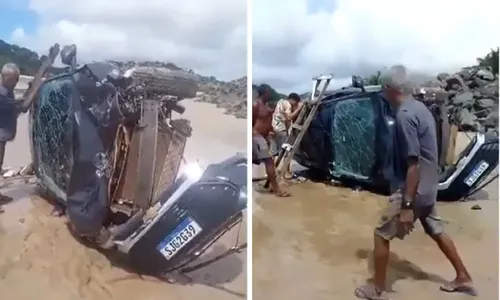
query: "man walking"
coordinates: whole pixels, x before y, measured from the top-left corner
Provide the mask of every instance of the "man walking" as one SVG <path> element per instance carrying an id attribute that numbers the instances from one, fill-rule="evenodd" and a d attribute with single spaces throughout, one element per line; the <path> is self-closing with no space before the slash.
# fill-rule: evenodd
<path id="1" fill-rule="evenodd" d="M 24 100 L 24 99 L 16 101 L 15 99 L 14 90 L 19 80 L 20 74 L 19 68 L 14 63 L 6 63 L 1 70 L 0 101 L 0 170 L 2 169 L 4 161 L 6 143 L 13 140 L 15 138 L 17 130 L 17 120 L 20 113 L 27 112 L 31 106 L 34 98 Z M 0 194 L 0 204 L 6 203 L 12 200 L 10 197 Z"/>
<path id="2" fill-rule="evenodd" d="M 398 65 L 392 67 L 384 72 L 380 79 L 386 99 L 397 109 L 394 148 L 395 157 L 394 168 L 394 177 L 391 183 L 392 194 L 389 198 L 388 208 L 381 218 L 375 230 L 374 243 L 374 283 L 360 287 L 355 290 L 356 296 L 361 299 L 378 300 L 386 300 L 386 277 L 391 240 L 396 237 L 402 239 L 413 230 L 414 222 L 419 219 L 425 231 L 436 243 L 440 249 L 454 267 L 456 274 L 455 279 L 447 284 L 442 286 L 441 290 L 448 292 L 461 292 L 476 295 L 471 277 L 462 261 L 452 240 L 444 231 L 442 222 L 437 213 L 435 206 L 438 182 L 438 157 L 435 121 L 431 113 L 424 104 L 413 99 L 411 95 L 412 86 L 405 66 Z"/>
<path id="3" fill-rule="evenodd" d="M 302 107 L 300 96 L 296 93 L 292 93 L 285 99 L 281 99 L 277 104 L 272 117 L 273 117 L 272 121 L 273 133 L 271 136 L 271 154 L 276 160 L 280 153 L 282 146 L 286 141 L 288 137 L 288 131 L 290 126 L 298 115 Z M 290 169 L 290 165 L 286 166 L 287 171 L 284 175 L 284 179 L 291 179 L 292 175 Z"/>
<path id="4" fill-rule="evenodd" d="M 256 164 L 264 163 L 266 170 L 267 177 L 270 183 L 272 191 L 274 194 L 280 197 L 285 197 L 290 196 L 290 193 L 282 189 L 278 184 L 274 162 L 271 155 L 269 147 L 269 136 L 272 131 L 272 115 L 274 110 L 269 107 L 269 101 L 272 93 L 270 86 L 266 85 L 261 85 L 258 89 L 258 97 L 252 108 L 252 155 L 253 163 Z"/>

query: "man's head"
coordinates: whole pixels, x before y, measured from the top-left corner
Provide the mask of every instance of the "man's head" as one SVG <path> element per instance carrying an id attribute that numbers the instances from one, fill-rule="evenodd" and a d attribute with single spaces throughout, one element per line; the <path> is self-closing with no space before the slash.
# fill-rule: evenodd
<path id="1" fill-rule="evenodd" d="M 296 93 L 293 93 L 289 94 L 287 99 L 290 103 L 293 106 L 291 107 L 296 107 L 301 100 L 300 96 Z"/>
<path id="2" fill-rule="evenodd" d="M 380 80 L 384 94 L 388 101 L 390 101 L 392 105 L 397 106 L 405 100 L 411 94 L 413 89 L 413 85 L 411 81 L 409 76 L 408 71 L 403 65 L 395 65 L 385 70 L 381 73 Z"/>
<path id="3" fill-rule="evenodd" d="M 6 88 L 10 89 L 14 89 L 17 84 L 19 80 L 20 75 L 20 71 L 16 64 L 12 63 L 8 63 L 3 66 L 3 67 L 1 71 L 2 81 L 3 86 Z"/>
<path id="4" fill-rule="evenodd" d="M 272 92 L 272 90 L 270 86 L 266 84 L 261 84 L 257 90 L 259 100 L 260 98 L 263 102 L 267 102 L 270 100 Z"/>

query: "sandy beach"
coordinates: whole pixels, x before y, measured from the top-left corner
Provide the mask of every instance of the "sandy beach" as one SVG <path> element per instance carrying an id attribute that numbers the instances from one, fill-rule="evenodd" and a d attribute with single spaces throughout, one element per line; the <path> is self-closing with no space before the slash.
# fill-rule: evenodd
<path id="1" fill-rule="evenodd" d="M 253 296 L 255 300 L 294 299 L 355 299 L 354 289 L 372 276 L 373 227 L 387 202 L 387 198 L 366 191 L 356 192 L 349 188 L 329 186 L 309 181 L 288 186 L 293 195 L 289 198 L 278 198 L 263 192 L 259 186 L 255 184 L 253 218 Z M 474 298 L 458 294 L 447 294 L 438 290 L 443 281 L 454 279 L 454 271 L 432 240 L 427 237 L 419 224 L 414 232 L 405 240 L 392 242 L 388 281 L 391 292 L 389 296 L 391 300 L 450 299 L 478 299 L 485 300 L 498 299 L 498 179 L 477 194 L 474 201 L 438 204 L 438 211 L 445 222 L 446 230 L 454 240 L 474 279 L 480 295 Z M 461 134 L 457 150 L 466 145 L 467 139 Z M 472 205 L 479 205 L 481 210 L 471 210 Z"/>
<path id="2" fill-rule="evenodd" d="M 208 267 L 190 274 L 193 280 L 193 285 L 166 284 L 150 278 L 142 279 L 127 271 L 115 262 L 109 260 L 99 252 L 85 247 L 72 237 L 66 227 L 65 217 L 50 217 L 52 207 L 45 200 L 35 195 L 33 189 L 27 186 L 18 186 L 1 191 L 14 198 L 13 202 L 5 205 L 5 212 L 0 217 L 0 292 L 1 299 L 30 300 L 34 299 L 67 300 L 87 299 L 91 300 L 114 299 L 128 300 L 191 299 L 201 298 L 218 300 L 246 298 L 246 252 L 230 256 Z M 193 135 L 188 143 L 185 157 L 189 161 L 197 160 L 203 165 L 220 161 L 238 152 L 246 152 L 246 121 L 223 114 L 223 110 L 217 109 L 214 105 L 186 100 L 182 101 L 187 109 L 184 117 L 192 121 Z M 8 144 L 4 166 L 17 167 L 28 164 L 30 160 L 27 115 L 22 115 L 18 122 L 18 132 L 16 140 Z M 212 247 L 214 253 L 225 247 L 233 245 L 237 232 L 234 230 L 222 238 L 221 242 Z M 246 240 L 245 222 L 239 235 L 241 240 Z"/>

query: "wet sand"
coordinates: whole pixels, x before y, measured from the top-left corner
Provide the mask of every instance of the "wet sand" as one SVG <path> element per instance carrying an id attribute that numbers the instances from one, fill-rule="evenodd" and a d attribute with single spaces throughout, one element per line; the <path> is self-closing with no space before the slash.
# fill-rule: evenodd
<path id="1" fill-rule="evenodd" d="M 309 181 L 304 183 L 291 185 L 289 189 L 294 195 L 289 198 L 278 198 L 265 193 L 255 184 L 253 219 L 253 296 L 255 300 L 293 299 L 356 299 L 353 292 L 357 286 L 365 283 L 372 274 L 373 227 L 380 213 L 387 204 L 386 198 L 366 191 L 356 192 L 346 187 L 335 187 Z M 444 299 L 478 299 L 485 300 L 498 299 L 498 180 L 476 195 L 477 201 L 438 204 L 439 213 L 445 221 L 446 230 L 454 240 L 479 289 L 480 296 L 475 298 L 458 294 L 447 294 L 439 291 L 440 283 L 454 278 L 454 271 L 432 240 L 427 237 L 419 224 L 414 232 L 405 241 L 396 241 L 391 244 L 391 254 L 388 279 L 388 285 L 391 289 L 390 299 L 397 300 Z M 480 205 L 481 210 L 471 210 L 472 205 Z M 467 142 L 461 138 L 462 147 Z"/>
<path id="2" fill-rule="evenodd" d="M 35 194 L 33 189 L 27 186 L 19 186 L 1 191 L 15 199 L 12 203 L 5 205 L 5 213 L 0 215 L 0 294 L 2 299 L 30 300 L 34 299 L 66 300 L 87 299 L 91 300 L 112 299 L 130 300 L 183 299 L 196 299 L 200 298 L 221 300 L 246 298 L 246 252 L 229 256 L 206 268 L 190 273 L 193 280 L 193 285 L 168 284 L 149 278 L 142 279 L 125 269 L 123 265 L 107 258 L 97 251 L 81 245 L 67 230 L 65 217 L 51 217 L 52 206 Z M 223 111 L 212 105 L 185 100 L 186 112 L 185 117 L 192 120 L 193 136 L 187 145 L 186 156 L 187 161 L 199 160 L 202 165 L 224 159 L 238 151 L 246 152 L 246 122 L 223 114 Z M 7 146 L 5 165 L 15 167 L 26 165 L 30 161 L 26 115 L 19 119 L 18 137 Z M 207 254 L 220 253 L 233 245 L 237 233 L 234 229 L 220 240 Z M 239 234 L 241 242 L 246 240 L 245 221 Z"/>

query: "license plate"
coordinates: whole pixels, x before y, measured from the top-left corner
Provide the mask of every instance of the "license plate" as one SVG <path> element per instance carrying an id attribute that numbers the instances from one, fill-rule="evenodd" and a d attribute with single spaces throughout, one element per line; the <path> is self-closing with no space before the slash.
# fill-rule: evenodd
<path id="1" fill-rule="evenodd" d="M 489 167 L 489 165 L 487 162 L 483 161 L 481 161 L 473 170 L 469 175 L 464 181 L 465 184 L 469 186 L 472 186 L 483 174 Z"/>
<path id="2" fill-rule="evenodd" d="M 202 230 L 201 226 L 192 218 L 188 217 L 171 233 L 156 247 L 164 257 L 169 260 L 181 250 L 185 246 L 197 236 Z"/>

